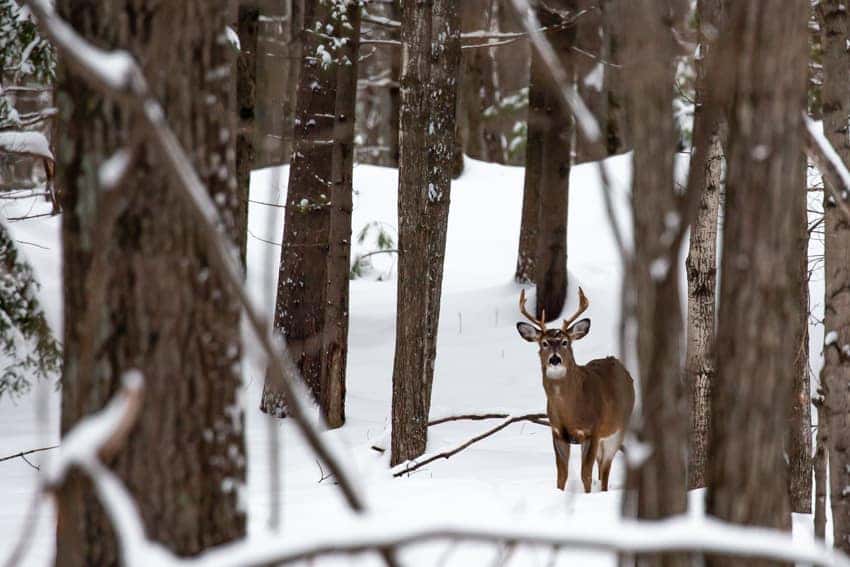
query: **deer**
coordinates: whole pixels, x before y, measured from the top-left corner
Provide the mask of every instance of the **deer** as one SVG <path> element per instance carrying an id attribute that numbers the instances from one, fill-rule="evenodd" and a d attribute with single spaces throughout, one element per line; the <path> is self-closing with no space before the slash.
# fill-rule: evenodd
<path id="1" fill-rule="evenodd" d="M 602 491 L 607 491 L 610 469 L 615 455 L 620 448 L 634 407 L 635 397 L 633 379 L 622 363 L 612 356 L 593 360 L 583 365 L 577 364 L 573 352 L 572 343 L 586 336 L 590 329 L 590 319 L 575 320 L 589 308 L 589 301 L 580 287 L 578 310 L 569 319 L 564 319 L 561 328 L 546 328 L 545 309 L 539 319 L 530 315 L 526 308 L 525 290 L 521 291 L 519 303 L 521 314 L 532 323 L 519 321 L 516 328 L 523 339 L 538 344 L 543 386 L 547 402 L 547 413 L 552 435 L 557 471 L 557 489 L 564 490 L 568 476 L 570 448 L 572 443 L 582 446 L 581 477 L 585 493 L 591 492 L 593 464 L 596 460 Z"/>

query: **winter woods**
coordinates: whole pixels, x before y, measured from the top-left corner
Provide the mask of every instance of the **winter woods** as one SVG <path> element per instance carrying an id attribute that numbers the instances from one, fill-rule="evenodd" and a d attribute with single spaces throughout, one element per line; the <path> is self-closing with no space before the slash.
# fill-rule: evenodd
<path id="1" fill-rule="evenodd" d="M 178 0 L 11 0 L 0 3 L 0 214 L 0 500 L 0 561 L 8 565 L 244 565 L 344 563 L 398 565 L 692 565 L 791 564 L 850 565 L 850 480 L 847 475 L 849 320 L 844 242 L 850 217 L 847 9 L 841 2 L 757 0 L 749 2 L 654 0 Z"/>

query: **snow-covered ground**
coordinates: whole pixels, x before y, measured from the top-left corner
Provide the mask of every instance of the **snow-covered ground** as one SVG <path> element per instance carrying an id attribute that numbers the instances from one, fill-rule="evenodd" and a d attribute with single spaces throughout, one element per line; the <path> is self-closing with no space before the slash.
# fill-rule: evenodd
<path id="1" fill-rule="evenodd" d="M 617 517 L 624 472 L 622 454 L 615 459 L 609 493 L 583 494 L 578 476 L 578 451 L 573 451 L 567 492 L 555 489 L 555 466 L 549 430 L 531 423 L 516 424 L 448 460 L 437 461 L 406 477 L 394 479 L 388 474 L 388 457 L 370 448 L 384 437 L 390 409 L 396 286 L 392 278 L 361 278 L 351 284 L 351 319 L 346 426 L 325 434 L 345 447 L 349 466 L 354 468 L 374 514 L 397 519 L 420 517 L 465 522 L 483 518 L 518 526 L 526 523 L 579 521 L 603 531 Z M 513 281 L 522 197 L 523 170 L 467 160 L 463 176 L 453 184 L 432 412 L 432 417 L 474 411 L 540 412 L 546 408 L 535 349 L 516 335 L 518 287 Z M 574 346 L 578 362 L 615 353 L 619 306 L 620 264 L 604 207 L 595 164 L 574 167 L 571 177 L 568 241 L 570 284 L 566 312 L 575 309 L 577 285 L 582 286 L 590 300 L 589 316 L 593 322 L 590 334 Z M 293 541 L 344 528 L 349 516 L 336 489 L 287 422 L 274 424 L 281 430 L 283 538 Z M 265 370 L 255 348 L 246 350 L 244 402 L 246 411 L 249 466 L 246 495 L 251 533 L 265 529 L 270 514 L 268 419 L 257 410 Z M 43 384 L 19 402 L 0 400 L 0 456 L 58 442 L 58 394 L 52 385 Z M 51 325 L 61 326 L 61 283 L 59 223 L 55 217 L 13 223 L 12 230 L 42 280 L 42 296 Z M 280 248 L 264 241 L 280 242 L 283 209 L 251 203 L 248 280 L 252 295 L 271 311 Z M 396 170 L 360 165 L 355 170 L 354 232 L 377 220 L 395 237 L 397 180 Z M 20 458 L 0 463 L 0 558 L 4 557 L 22 525 L 38 473 Z M 478 544 L 431 543 L 407 549 L 402 556 L 407 565 L 489 565 L 510 551 Z M 254 172 L 251 197 L 258 202 L 282 203 L 287 179 L 286 168 Z M 428 451 L 447 447 L 493 425 L 487 422 L 451 422 L 431 428 Z M 26 565 L 46 565 L 53 553 L 53 517 L 45 507 L 34 530 Z M 615 205 L 622 223 L 627 224 L 626 204 L 630 157 L 622 156 L 606 160 L 614 182 Z M 558 565 L 615 565 L 611 554 L 561 550 L 556 557 Z M 512 552 L 510 565 L 551 565 L 551 549 L 525 549 Z M 810 539 L 810 516 L 795 517 L 795 535 Z M 393 266 L 392 255 L 373 256 L 377 273 L 389 273 Z M 822 332 L 812 327 L 813 368 L 818 369 Z M 319 564 L 377 563 L 373 557 L 327 559 Z M 815 278 L 812 291 L 815 313 L 822 302 L 822 278 Z M 692 513 L 700 513 L 700 493 L 692 494 Z M 43 453 L 30 457 L 35 465 L 48 457 Z M 369 238 L 354 251 L 370 251 Z M 19 214 L 22 203 L 10 205 Z"/>

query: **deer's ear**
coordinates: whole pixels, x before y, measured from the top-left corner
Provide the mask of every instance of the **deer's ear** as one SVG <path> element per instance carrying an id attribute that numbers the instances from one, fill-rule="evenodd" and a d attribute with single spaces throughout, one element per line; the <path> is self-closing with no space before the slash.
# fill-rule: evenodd
<path id="1" fill-rule="evenodd" d="M 580 320 L 568 328 L 567 334 L 571 341 L 579 340 L 589 333 L 591 320 L 589 318 L 585 318 Z"/>
<path id="2" fill-rule="evenodd" d="M 518 322 L 516 326 L 519 333 L 521 337 L 525 340 L 529 342 L 537 342 L 541 335 L 541 331 L 532 325 L 524 322 Z"/>

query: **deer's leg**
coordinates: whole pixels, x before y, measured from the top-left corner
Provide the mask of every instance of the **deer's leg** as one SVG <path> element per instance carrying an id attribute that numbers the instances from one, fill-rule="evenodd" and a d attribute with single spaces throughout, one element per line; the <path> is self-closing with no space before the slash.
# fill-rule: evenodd
<path id="1" fill-rule="evenodd" d="M 569 460 L 570 450 L 570 446 L 568 442 L 563 441 L 557 433 L 553 430 L 553 442 L 557 471 L 557 488 L 564 491 L 568 475 Z"/>
<path id="2" fill-rule="evenodd" d="M 602 490 L 607 492 L 610 471 L 614 457 L 622 442 L 622 435 L 616 433 L 615 435 L 605 439 L 600 440 L 599 454 L 600 466 L 600 479 L 602 483 Z"/>
<path id="3" fill-rule="evenodd" d="M 586 493 L 590 493 L 592 484 L 592 475 L 593 465 L 599 449 L 599 439 L 596 435 L 592 435 L 589 440 L 585 442 L 583 449 L 581 474 L 584 487 Z"/>

